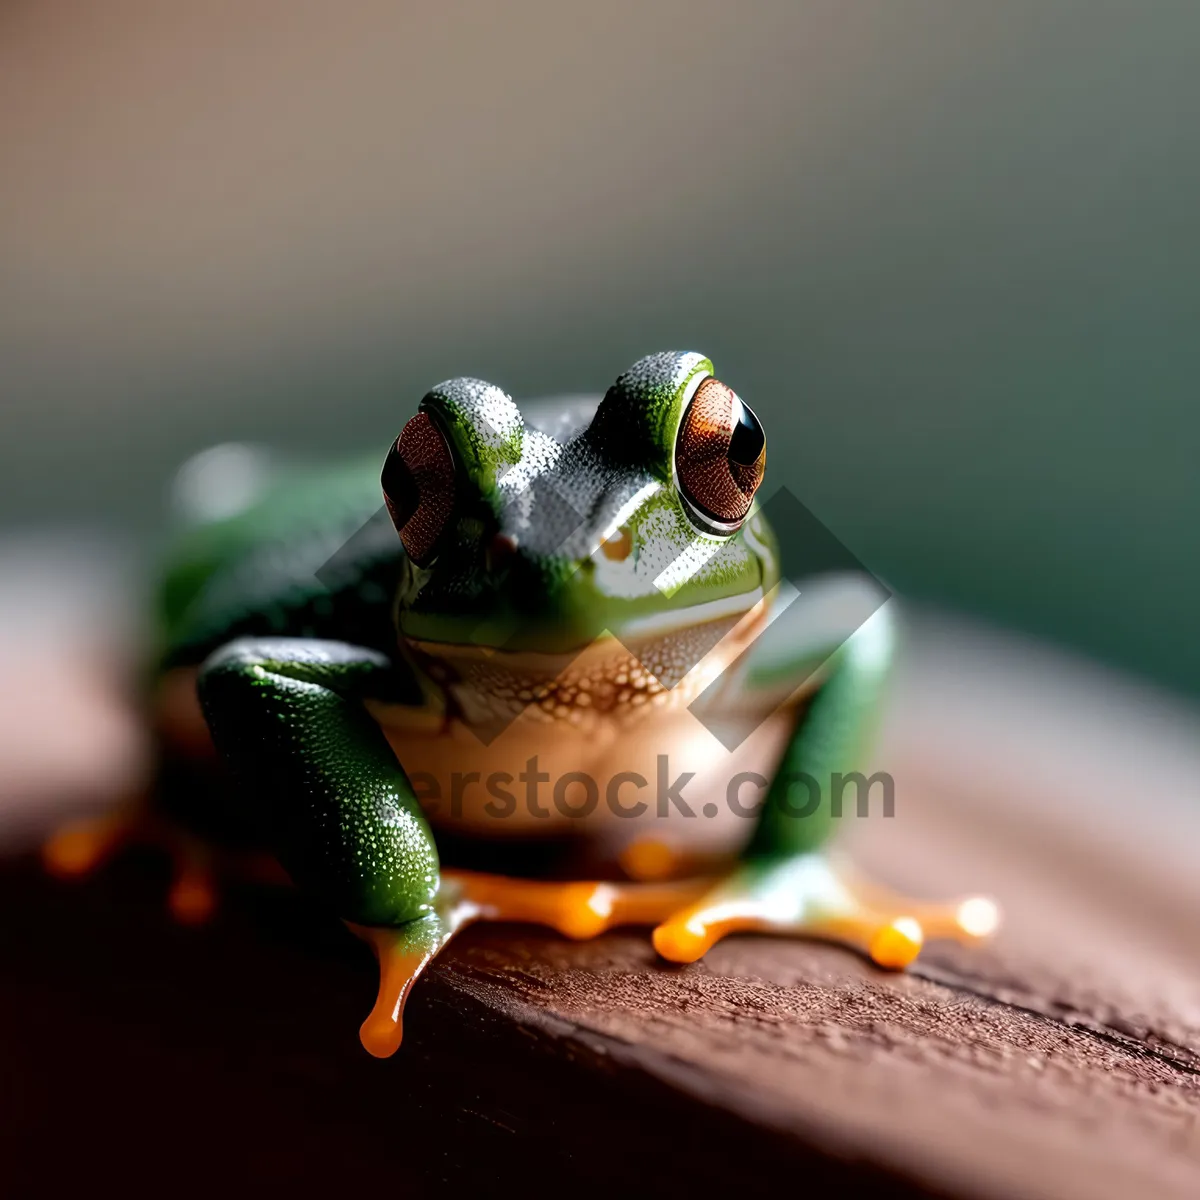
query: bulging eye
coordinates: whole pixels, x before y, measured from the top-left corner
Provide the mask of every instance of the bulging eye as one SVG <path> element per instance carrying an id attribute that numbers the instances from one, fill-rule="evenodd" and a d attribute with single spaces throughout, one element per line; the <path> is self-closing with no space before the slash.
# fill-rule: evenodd
<path id="1" fill-rule="evenodd" d="M 716 532 L 734 532 L 746 517 L 765 470 L 765 435 L 759 419 L 734 391 L 710 376 L 698 387 L 681 421 L 675 448 L 676 479 L 683 499 L 701 524 Z"/>
<path id="2" fill-rule="evenodd" d="M 427 413 L 418 413 L 406 425 L 389 452 L 382 471 L 381 482 L 386 505 L 408 556 L 419 565 L 425 565 L 432 557 L 435 547 L 453 512 L 455 497 L 455 475 L 453 458 L 443 434 Z"/>

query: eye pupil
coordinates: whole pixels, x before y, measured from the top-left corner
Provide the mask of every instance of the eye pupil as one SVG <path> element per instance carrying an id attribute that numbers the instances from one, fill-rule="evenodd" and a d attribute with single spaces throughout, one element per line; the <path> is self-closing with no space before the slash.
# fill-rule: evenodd
<path id="1" fill-rule="evenodd" d="M 455 495 L 454 463 L 444 436 L 426 412 L 419 412 L 407 424 L 394 444 L 381 472 L 381 484 L 387 507 L 409 557 L 419 565 L 430 560 L 453 511 Z"/>
<path id="2" fill-rule="evenodd" d="M 682 419 L 676 441 L 675 464 L 679 490 L 692 516 L 704 527 L 727 533 L 739 526 L 748 513 L 765 468 L 765 433 L 756 415 L 728 386 L 709 376 L 698 386 Z"/>
<path id="3" fill-rule="evenodd" d="M 730 461 L 743 466 L 753 466 L 757 461 L 765 444 L 765 434 L 761 424 L 755 413 L 739 398 L 735 396 L 733 400 L 732 423 L 732 432 L 728 453 Z"/>
<path id="4" fill-rule="evenodd" d="M 418 487 L 412 472 L 403 458 L 397 444 L 386 460 L 381 479 L 382 487 L 392 513 L 393 519 L 398 525 L 403 525 L 417 509 L 420 499 Z"/>

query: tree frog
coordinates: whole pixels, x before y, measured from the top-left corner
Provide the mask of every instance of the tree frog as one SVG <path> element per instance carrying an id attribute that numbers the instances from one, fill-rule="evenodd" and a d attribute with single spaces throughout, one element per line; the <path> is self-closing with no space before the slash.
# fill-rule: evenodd
<path id="1" fill-rule="evenodd" d="M 159 591 L 164 641 L 157 687 L 157 720 L 176 746 L 213 754 L 234 780 L 209 787 L 183 821 L 193 829 L 236 828 L 266 845 L 295 885 L 324 903 L 373 948 L 381 966 L 378 999 L 360 1034 L 367 1051 L 385 1057 L 401 1045 L 403 1004 L 415 979 L 457 930 L 474 920 L 526 920 L 584 939 L 617 924 L 645 924 L 662 959 L 687 964 L 734 931 L 835 938 L 889 969 L 907 966 L 928 936 L 984 937 L 996 923 L 996 908 L 980 896 L 945 905 L 913 901 L 848 875 L 825 851 L 837 815 L 833 784 L 861 766 L 881 704 L 895 640 L 892 603 L 857 605 L 870 581 L 836 576 L 790 587 L 781 573 L 776 539 L 756 498 L 766 467 L 766 435 L 759 418 L 699 352 L 660 352 L 635 363 L 600 397 L 525 412 L 497 385 L 458 377 L 431 389 L 383 456 L 329 470 L 285 473 L 234 512 L 201 521 L 180 538 Z M 529 846 L 583 847 L 592 878 L 530 877 L 460 865 L 482 846 L 489 866 L 528 862 Z M 87 833 L 69 831 L 48 845 L 49 859 L 68 870 L 92 862 L 129 832 L 117 820 Z M 201 844 L 187 840 L 171 900 L 179 915 L 203 916 L 210 904 Z M 740 736 L 724 738 L 713 717 L 739 722 Z M 213 483 L 218 501 L 232 488 L 228 470 Z"/>

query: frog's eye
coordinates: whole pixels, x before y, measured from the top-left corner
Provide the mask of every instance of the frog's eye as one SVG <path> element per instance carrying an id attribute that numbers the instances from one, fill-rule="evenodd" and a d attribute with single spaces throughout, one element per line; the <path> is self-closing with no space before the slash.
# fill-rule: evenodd
<path id="1" fill-rule="evenodd" d="M 699 385 L 681 420 L 675 447 L 675 473 L 679 491 L 693 517 L 709 532 L 728 533 L 735 531 L 745 519 L 765 470 L 765 435 L 758 417 L 729 387 L 710 376 Z"/>
<path id="2" fill-rule="evenodd" d="M 385 502 L 408 556 L 419 565 L 425 565 L 432 557 L 435 547 L 453 512 L 455 499 L 455 472 L 453 459 L 444 435 L 428 414 L 421 412 L 409 421 L 390 450 L 382 471 L 381 481 Z"/>

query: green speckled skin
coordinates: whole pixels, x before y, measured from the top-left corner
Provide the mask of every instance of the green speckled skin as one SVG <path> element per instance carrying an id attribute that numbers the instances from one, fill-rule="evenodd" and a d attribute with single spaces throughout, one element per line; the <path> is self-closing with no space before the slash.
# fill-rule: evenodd
<path id="1" fill-rule="evenodd" d="M 438 885 L 438 861 L 432 835 L 380 729 L 364 715 L 360 702 L 364 696 L 386 694 L 393 671 L 388 657 L 341 643 L 305 639 L 241 640 L 233 642 L 210 658 L 203 673 L 203 700 L 214 739 L 227 758 L 238 764 L 244 781 L 262 807 L 274 850 L 296 884 L 327 901 L 334 910 L 365 924 L 394 925 L 429 913 Z"/>
<path id="2" fill-rule="evenodd" d="M 453 381 L 435 388 L 420 406 L 435 415 L 459 450 L 466 478 L 454 532 L 435 563 L 425 570 L 409 564 L 400 586 L 400 631 L 407 637 L 445 642 L 502 643 L 510 649 L 565 650 L 584 644 L 605 628 L 617 631 L 639 617 L 772 585 L 778 575 L 772 549 L 757 551 L 740 532 L 729 538 L 675 593 L 667 596 L 655 580 L 698 536 L 671 484 L 673 444 L 683 396 L 690 381 L 713 370 L 710 362 L 696 354 L 667 354 L 644 360 L 619 379 L 591 414 L 567 414 L 552 434 L 524 424 L 516 405 L 497 388 L 474 381 Z M 602 534 L 616 523 L 630 526 L 634 551 L 620 568 L 594 559 L 594 552 Z M 486 546 L 496 533 L 511 536 L 520 548 L 499 585 L 487 563 Z"/>
<path id="3" fill-rule="evenodd" d="M 318 470 L 295 471 L 274 482 L 256 501 L 233 517 L 191 525 L 177 536 L 164 565 L 157 600 L 161 666 L 195 664 L 233 637 L 277 634 L 310 637 L 337 637 L 386 650 L 394 643 L 391 609 L 404 554 L 389 520 L 378 520 L 381 504 L 379 481 L 380 454 Z M 331 575 L 321 569 L 336 555 Z M 352 538 L 350 553 L 338 554 Z"/>
<path id="4" fill-rule="evenodd" d="M 376 456 L 327 473 L 285 479 L 236 517 L 197 526 L 181 538 L 166 571 L 160 602 L 163 666 L 199 665 L 200 700 L 218 751 L 241 778 L 245 798 L 288 872 L 348 921 L 394 926 L 426 916 L 439 883 L 437 849 L 406 775 L 362 701 L 374 698 L 418 706 L 428 689 L 406 649 L 409 640 L 547 651 L 579 649 L 607 629 L 617 634 L 644 618 L 670 614 L 686 625 L 689 610 L 708 602 L 768 593 L 780 579 L 774 539 L 757 513 L 732 535 L 717 539 L 697 531 L 676 491 L 673 457 L 677 430 L 689 395 L 713 365 L 701 355 L 671 352 L 647 357 L 622 375 L 599 403 L 525 416 L 502 390 L 476 380 L 452 380 L 434 389 L 420 402 L 451 444 L 458 480 L 455 510 L 434 561 L 421 568 L 408 560 L 381 504 L 379 477 L 389 429 Z M 775 623 L 789 636 L 766 639 L 751 654 L 745 679 L 772 682 L 834 655 L 828 681 L 797 727 L 784 760 L 814 774 L 855 768 L 878 706 L 890 655 L 891 629 L 883 611 L 858 633 L 808 630 L 799 603 Z M 820 844 L 831 829 L 827 803 L 803 820 L 768 810 L 751 845 L 751 858 L 767 865 Z M 618 528 L 628 531 L 632 551 L 618 562 L 596 551 L 599 543 Z M 704 551 L 678 579 L 667 570 L 699 545 Z M 516 549 L 498 565 L 490 554 L 499 534 Z"/>

